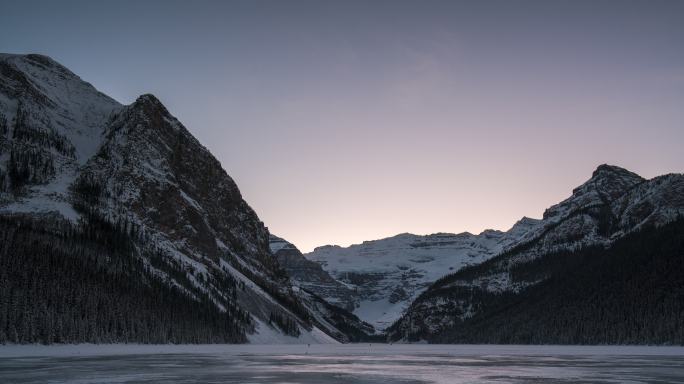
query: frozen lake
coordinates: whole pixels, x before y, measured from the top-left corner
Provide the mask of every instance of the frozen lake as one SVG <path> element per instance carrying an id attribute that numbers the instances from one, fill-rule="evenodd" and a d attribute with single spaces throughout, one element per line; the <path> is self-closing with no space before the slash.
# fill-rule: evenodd
<path id="1" fill-rule="evenodd" d="M 0 346 L 0 383 L 291 383 L 534 383 L 545 382 L 568 383 L 684 383 L 684 347 L 589 347 L 555 346 L 385 345 L 356 344 L 352 345 L 252 345 L 156 346 L 119 345 L 37 346 Z"/>

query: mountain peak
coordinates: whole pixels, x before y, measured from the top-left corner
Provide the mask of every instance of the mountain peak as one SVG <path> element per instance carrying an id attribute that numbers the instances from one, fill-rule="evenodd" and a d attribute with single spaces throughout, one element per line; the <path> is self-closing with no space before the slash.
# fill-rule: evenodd
<path id="1" fill-rule="evenodd" d="M 572 195 L 567 199 L 547 209 L 544 213 L 543 218 L 548 219 L 554 217 L 560 219 L 577 210 L 585 207 L 603 204 L 607 204 L 621 196 L 635 186 L 645 181 L 645 179 L 638 175 L 621 167 L 605 164 L 600 164 L 592 174 L 590 179 L 572 191 Z"/>
<path id="2" fill-rule="evenodd" d="M 513 226 L 513 228 L 527 228 L 535 226 L 539 224 L 541 220 L 540 219 L 536 219 L 525 216 L 524 216 L 516 222 Z"/>
<path id="3" fill-rule="evenodd" d="M 28 60 L 41 65 L 48 68 L 54 68 L 62 72 L 65 72 L 74 75 L 71 71 L 52 58 L 46 55 L 38 54 L 29 54 L 22 56 Z"/>
<path id="4" fill-rule="evenodd" d="M 148 94 L 144 94 L 138 97 L 132 105 L 141 107 L 147 110 L 152 110 L 161 112 L 167 115 L 169 112 L 160 100 L 152 94 Z"/>
<path id="5" fill-rule="evenodd" d="M 607 164 L 600 164 L 592 174 L 592 179 L 604 177 L 614 177 L 629 178 L 634 179 L 639 181 L 643 181 L 643 178 L 635 173 L 621 167 Z"/>
<path id="6" fill-rule="evenodd" d="M 13 69 L 21 72 L 26 76 L 34 78 L 34 81 L 45 86 L 45 80 L 50 77 L 57 78 L 64 80 L 73 80 L 82 81 L 79 77 L 67 68 L 55 60 L 48 56 L 40 54 L 18 54 L 0 53 L 0 61 L 13 64 Z"/>
<path id="7" fill-rule="evenodd" d="M 155 96 L 153 94 L 147 93 L 142 95 L 141 95 L 137 98 L 136 103 L 149 103 L 159 105 L 163 105 L 159 99 Z"/>
<path id="8" fill-rule="evenodd" d="M 637 174 L 617 166 L 602 164 L 593 172 L 591 179 L 584 184 L 573 191 L 573 194 L 585 192 L 589 189 L 595 190 L 610 200 L 615 199 L 631 188 L 646 180 Z"/>
<path id="9" fill-rule="evenodd" d="M 167 126 L 167 123 L 176 120 L 158 98 L 153 95 L 148 93 L 140 96 L 131 104 L 127 108 L 131 111 L 147 121 L 151 122 L 150 127 L 160 127 Z M 174 130 L 180 126 L 173 123 L 174 127 Z"/>

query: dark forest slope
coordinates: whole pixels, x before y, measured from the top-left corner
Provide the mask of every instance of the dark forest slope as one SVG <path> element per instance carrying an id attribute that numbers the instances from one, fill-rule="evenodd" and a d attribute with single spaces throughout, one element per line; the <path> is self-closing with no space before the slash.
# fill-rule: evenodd
<path id="1" fill-rule="evenodd" d="M 516 265 L 510 272 L 514 280 L 542 280 L 539 284 L 533 285 L 519 292 L 487 293 L 481 290 L 450 284 L 469 272 L 465 270 L 439 282 L 436 287 L 427 291 L 421 299 L 428 300 L 430 295 L 467 297 L 472 303 L 477 303 L 477 313 L 436 334 L 420 333 L 409 335 L 412 339 L 425 339 L 437 343 L 598 344 L 684 344 L 684 220 L 680 219 L 661 227 L 644 229 L 618 240 L 608 250 L 599 246 L 573 251 L 551 253 L 530 262 Z"/>
<path id="2" fill-rule="evenodd" d="M 46 218 L 42 220 L 19 216 L 0 216 L 0 343 L 81 343 L 141 342 L 146 343 L 191 343 L 246 342 L 245 331 L 252 328 L 249 314 L 237 307 L 233 299 L 227 298 L 221 303 L 227 311 L 221 311 L 209 302 L 209 297 L 198 289 L 192 291 L 168 284 L 137 256 L 130 231 L 101 221 L 82 226 L 78 228 L 66 221 Z M 226 291 L 234 291 L 239 288 L 235 281 L 223 281 Z M 167 265 L 167 273 L 183 276 L 183 270 L 172 271 Z M 148 255 L 151 262 L 156 264 L 154 255 Z"/>

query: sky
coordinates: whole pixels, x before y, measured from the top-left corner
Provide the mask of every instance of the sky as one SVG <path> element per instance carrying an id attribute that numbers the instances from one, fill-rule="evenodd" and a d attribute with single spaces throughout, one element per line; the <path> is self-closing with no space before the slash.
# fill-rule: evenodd
<path id="1" fill-rule="evenodd" d="M 523 216 L 540 218 L 545 208 L 564 199 L 602 163 L 622 166 L 649 178 L 684 169 L 684 1 L 427 1 L 257 1 L 0 1 L 0 53 L 46 53 L 103 92 L 128 105 L 143 93 L 153 93 L 219 160 L 272 233 L 290 240 L 304 252 L 325 244 L 347 245 L 402 233 L 479 232 L 487 228 L 506 230 Z"/>

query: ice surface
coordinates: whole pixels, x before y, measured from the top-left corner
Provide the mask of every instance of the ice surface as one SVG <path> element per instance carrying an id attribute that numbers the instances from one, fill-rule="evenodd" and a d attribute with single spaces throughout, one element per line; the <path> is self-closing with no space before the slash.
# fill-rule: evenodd
<path id="1" fill-rule="evenodd" d="M 23 383 L 207 383 L 484 383 L 574 382 L 608 383 L 684 383 L 684 347 L 543 346 L 443 345 L 394 345 L 362 344 L 340 345 L 304 345 L 138 345 L 0 346 L 0 382 Z"/>

